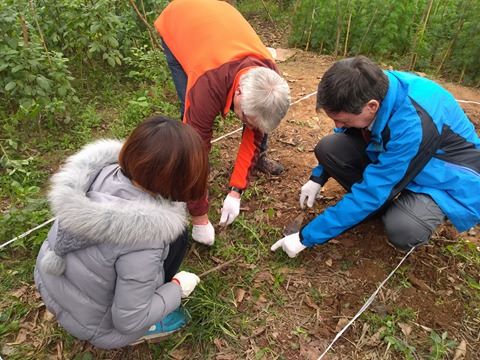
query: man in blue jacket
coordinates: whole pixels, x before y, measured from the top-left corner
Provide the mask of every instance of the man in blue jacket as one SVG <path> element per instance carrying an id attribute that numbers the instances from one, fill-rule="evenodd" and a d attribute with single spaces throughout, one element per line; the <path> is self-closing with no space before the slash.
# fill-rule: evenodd
<path id="1" fill-rule="evenodd" d="M 388 71 L 384 72 L 375 64 L 364 56 L 339 60 L 325 74 L 318 87 L 316 108 L 325 112 L 335 123 L 335 133 L 322 138 L 315 148 L 315 154 L 319 164 L 313 170 L 310 179 L 301 189 L 300 205 L 313 206 L 316 195 L 330 177 L 336 179 L 348 192 L 336 205 L 328 208 L 300 230 L 277 241 L 271 248 L 273 252 L 281 247 L 291 258 L 306 248 L 325 243 L 376 214 L 381 214 L 390 243 L 402 250 L 428 242 L 434 230 L 448 218 L 459 231 L 464 231 L 479 223 L 480 215 L 480 140 L 472 124 L 451 94 L 433 81 L 406 72 Z"/>

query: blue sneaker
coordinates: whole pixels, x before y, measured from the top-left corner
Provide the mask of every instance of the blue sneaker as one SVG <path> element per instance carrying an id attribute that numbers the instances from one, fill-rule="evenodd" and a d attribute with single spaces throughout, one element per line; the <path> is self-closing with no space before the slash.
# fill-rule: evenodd
<path id="1" fill-rule="evenodd" d="M 148 329 L 147 333 L 131 345 L 135 345 L 140 343 L 144 341 L 154 342 L 163 340 L 170 335 L 180 330 L 185 327 L 188 320 L 186 314 L 183 309 L 179 307 L 160 321 L 154 324 Z"/>

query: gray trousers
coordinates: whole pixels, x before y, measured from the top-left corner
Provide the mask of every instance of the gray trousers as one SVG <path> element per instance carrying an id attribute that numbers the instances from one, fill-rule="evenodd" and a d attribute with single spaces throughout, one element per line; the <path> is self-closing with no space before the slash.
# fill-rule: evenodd
<path id="1" fill-rule="evenodd" d="M 401 250 L 408 250 L 414 246 L 427 243 L 435 229 L 446 220 L 445 215 L 435 202 L 429 195 L 403 190 L 381 213 L 386 232 L 390 243 Z M 315 155 L 318 161 L 322 165 L 328 176 L 338 181 L 349 192 L 352 185 L 362 179 L 364 169 L 370 162 L 365 150 L 367 145 L 358 129 L 351 128 L 345 133 L 338 133 L 327 136 L 321 139 L 315 148 Z"/>

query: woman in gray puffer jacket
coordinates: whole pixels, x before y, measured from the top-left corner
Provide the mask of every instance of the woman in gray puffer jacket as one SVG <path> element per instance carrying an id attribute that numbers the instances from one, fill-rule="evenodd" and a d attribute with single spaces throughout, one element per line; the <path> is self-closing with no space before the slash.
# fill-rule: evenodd
<path id="1" fill-rule="evenodd" d="M 181 297 L 188 296 L 199 280 L 196 275 L 184 272 L 175 275 L 185 254 L 187 242 L 185 201 L 201 198 L 205 193 L 207 178 L 208 159 L 200 137 L 187 125 L 157 115 L 145 121 L 135 129 L 124 144 L 114 140 L 101 140 L 88 145 L 69 159 L 62 169 L 53 176 L 49 199 L 56 219 L 38 255 L 34 276 L 36 284 L 46 306 L 56 317 L 61 326 L 78 339 L 87 341 L 100 348 L 118 348 L 129 344 L 142 337 L 152 325 L 160 321 L 180 306 Z"/>

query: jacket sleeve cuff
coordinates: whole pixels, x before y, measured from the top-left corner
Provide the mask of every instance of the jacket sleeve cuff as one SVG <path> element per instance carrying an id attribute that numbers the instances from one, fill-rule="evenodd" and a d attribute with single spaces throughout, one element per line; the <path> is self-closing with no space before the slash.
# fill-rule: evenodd
<path id="1" fill-rule="evenodd" d="M 155 294 L 154 301 L 152 301 L 152 313 L 156 309 L 161 309 L 163 304 L 163 314 L 158 315 L 164 315 L 153 321 L 155 322 L 159 321 L 166 315 L 172 312 L 180 306 L 181 302 L 181 287 L 177 283 L 173 282 L 167 282 L 156 289 Z M 156 306 L 156 302 L 164 303 Z"/>
<path id="2" fill-rule="evenodd" d="M 299 232 L 300 243 L 305 246 L 307 247 L 311 247 L 310 246 L 304 243 L 304 238 L 302 232 L 303 228 L 307 225 L 303 225 L 305 226 L 302 226 Z"/>
<path id="3" fill-rule="evenodd" d="M 312 175 L 310 176 L 309 180 L 311 180 L 317 183 L 323 187 L 324 185 L 327 181 L 329 177 L 324 170 L 320 176 L 316 176 Z"/>

